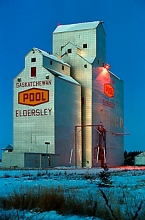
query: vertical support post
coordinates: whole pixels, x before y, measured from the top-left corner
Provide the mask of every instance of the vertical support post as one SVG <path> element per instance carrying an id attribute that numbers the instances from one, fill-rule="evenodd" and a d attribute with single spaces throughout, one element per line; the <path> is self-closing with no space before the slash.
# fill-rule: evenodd
<path id="1" fill-rule="evenodd" d="M 106 163 L 106 129 L 101 125 L 98 126 L 99 136 L 99 143 L 100 153 L 101 167 L 104 167 L 104 163 Z"/>
<path id="2" fill-rule="evenodd" d="M 76 138 L 77 134 L 76 131 L 77 133 L 77 126 L 75 126 L 75 133 L 74 142 L 75 148 L 74 146 L 75 150 L 74 148 L 75 153 L 74 151 L 75 155 L 75 167 L 77 166 L 77 162 L 76 159 L 77 161 L 76 148 L 76 140 L 77 136 Z"/>
<path id="3" fill-rule="evenodd" d="M 75 158 L 75 165 L 77 165 L 77 135 L 83 128 L 88 127 L 97 127 L 97 131 L 99 134 L 99 139 L 98 148 L 96 162 L 97 164 L 98 160 L 101 160 L 101 167 L 104 167 L 104 163 L 106 163 L 106 131 L 105 127 L 101 124 L 93 124 L 91 125 L 83 125 L 75 126 L 74 142 Z M 77 128 L 81 128 L 81 130 L 77 132 Z"/>
<path id="4" fill-rule="evenodd" d="M 40 152 L 40 170 L 41 168 L 42 160 L 42 156 Z"/>

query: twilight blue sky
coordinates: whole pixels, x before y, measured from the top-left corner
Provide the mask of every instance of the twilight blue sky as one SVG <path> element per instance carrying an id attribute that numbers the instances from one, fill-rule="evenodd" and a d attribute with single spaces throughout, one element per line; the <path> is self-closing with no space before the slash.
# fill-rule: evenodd
<path id="1" fill-rule="evenodd" d="M 44 50 L 52 52 L 52 33 L 58 24 L 67 24 L 99 20 L 104 21 L 104 26 L 106 34 L 106 41 L 107 61 L 111 66 L 111 71 L 119 77 L 124 80 L 124 110 L 125 114 L 124 121 L 125 128 L 132 134 L 125 137 L 125 149 L 128 151 L 141 150 L 145 150 L 145 119 L 144 115 L 145 103 L 145 82 L 145 27 L 145 0 L 62 0 L 64 1 L 57 0 L 53 1 L 47 0 L 0 0 L 0 126 L 0 148 L 5 147 L 9 144 L 13 144 L 12 130 L 13 124 L 12 116 L 13 100 L 13 79 L 24 67 L 24 57 L 34 46 Z"/>

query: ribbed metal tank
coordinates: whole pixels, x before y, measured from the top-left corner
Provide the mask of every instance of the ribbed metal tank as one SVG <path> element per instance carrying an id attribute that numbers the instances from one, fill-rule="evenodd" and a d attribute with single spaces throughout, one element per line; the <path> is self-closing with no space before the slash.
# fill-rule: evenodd
<path id="1" fill-rule="evenodd" d="M 111 133 L 123 133 L 123 112 L 124 108 L 123 89 L 123 81 L 110 72 L 104 76 L 100 74 L 103 72 L 103 65 L 106 61 L 106 37 L 102 23 L 103 22 L 90 22 L 77 24 L 65 25 L 61 25 L 56 28 L 53 33 L 53 54 L 59 56 L 71 66 L 71 76 L 81 84 L 82 88 L 81 98 L 82 98 L 82 124 L 76 128 L 76 140 L 77 138 L 77 133 L 80 129 L 82 132 L 82 161 L 84 167 L 100 166 L 100 161 L 96 161 L 94 154 L 94 150 L 97 145 L 97 137 L 94 125 L 97 124 L 102 124 L 106 127 L 107 135 L 106 133 L 107 148 L 106 157 L 108 165 L 122 165 L 123 163 L 124 140 L 123 136 L 115 136 Z M 103 92 L 107 86 L 114 89 L 114 97 L 109 97 Z"/>
<path id="2" fill-rule="evenodd" d="M 93 124 L 101 124 L 105 127 L 106 131 L 106 161 L 109 166 L 123 165 L 124 143 L 124 135 L 123 137 L 124 129 L 123 125 L 124 111 L 124 93 L 123 95 L 124 87 L 124 82 L 112 73 L 102 67 L 97 67 L 96 68 L 94 64 L 93 71 L 93 110 L 92 108 L 93 114 Z M 93 129 L 93 141 L 92 150 L 94 153 L 99 141 L 98 138 L 98 133 Z M 96 157 L 93 152 L 93 166 L 99 166 L 102 161 L 96 161 Z"/>

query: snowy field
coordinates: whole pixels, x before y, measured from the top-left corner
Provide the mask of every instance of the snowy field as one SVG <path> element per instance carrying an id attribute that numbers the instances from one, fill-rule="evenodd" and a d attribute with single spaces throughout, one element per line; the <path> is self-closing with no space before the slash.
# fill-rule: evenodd
<path id="1" fill-rule="evenodd" d="M 0 169 L 0 196 L 8 196 L 15 190 L 19 192 L 21 189 L 26 187 L 43 186 L 49 188 L 53 187 L 54 188 L 62 187 L 71 191 L 77 190 L 79 197 L 86 197 L 91 194 L 93 198 L 97 197 L 100 198 L 100 203 L 101 201 L 103 206 L 104 199 L 101 196 L 98 185 L 99 179 L 98 175 L 102 170 L 102 168 L 82 169 L 78 169 L 56 168 L 58 169 L 40 170 L 33 170 L 29 169 L 25 170 L 6 170 Z M 121 207 L 121 209 L 124 213 L 128 213 L 128 217 L 125 219 L 134 219 L 129 216 L 133 216 L 130 213 L 134 214 L 137 210 L 140 203 L 142 202 L 142 209 L 139 211 L 142 212 L 145 207 L 145 167 L 122 167 L 118 168 L 108 168 L 111 175 L 112 187 L 108 187 L 100 188 L 103 190 L 110 202 L 112 209 L 115 208 L 116 204 Z M 12 213 L 17 216 L 19 216 L 19 219 L 45 219 L 52 220 L 56 219 L 73 220 L 79 220 L 83 219 L 88 220 L 94 219 L 99 220 L 99 218 L 90 217 L 84 216 L 62 216 L 56 213 L 55 210 L 50 212 L 37 213 L 32 211 L 25 211 L 21 212 L 17 210 L 7 210 L 9 211 L 0 210 L 1 215 L 4 213 Z M 140 213 L 138 213 L 139 218 Z"/>

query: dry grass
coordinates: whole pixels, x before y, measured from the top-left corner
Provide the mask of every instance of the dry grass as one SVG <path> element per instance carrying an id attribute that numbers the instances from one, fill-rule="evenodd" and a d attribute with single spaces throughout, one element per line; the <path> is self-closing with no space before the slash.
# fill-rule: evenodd
<path id="1" fill-rule="evenodd" d="M 6 210 L 12 210 L 10 209 L 19 210 L 32 210 L 36 212 L 44 212 L 54 210 L 63 215 L 71 215 L 90 216 L 97 217 L 103 219 L 114 220 L 112 219 L 119 220 L 133 220 L 144 219 L 145 212 L 143 208 L 143 202 L 140 202 L 136 207 L 135 211 L 130 213 L 130 207 L 127 207 L 125 212 L 122 212 L 121 206 L 123 205 L 118 203 L 118 199 L 115 200 L 114 196 L 109 193 L 109 188 L 107 193 L 102 188 L 99 195 L 98 191 L 96 187 L 96 196 L 89 194 L 83 198 L 78 196 L 78 189 L 74 189 L 69 191 L 64 189 L 60 187 L 56 188 L 48 188 L 40 186 L 36 187 L 28 188 L 21 188 L 19 193 L 15 190 L 12 195 L 8 195 L 7 197 L 0 197 L 0 208 Z M 126 202 L 126 194 L 122 194 L 122 199 L 121 203 L 126 206 L 128 205 Z M 14 219 L 13 216 L 9 217 L 0 215 L 0 219 Z M 111 206 L 113 202 L 115 205 Z M 141 213 L 139 218 L 139 212 Z"/>
<path id="2" fill-rule="evenodd" d="M 12 195 L 8 195 L 7 197 L 0 197 L 0 208 L 5 210 L 9 210 L 13 209 L 18 210 L 32 210 L 36 212 L 42 212 L 54 210 L 63 215 L 71 214 L 74 215 L 97 216 L 101 215 L 102 217 L 109 215 L 109 211 L 108 210 L 103 208 L 103 213 L 101 214 L 101 210 L 100 203 L 95 201 L 91 195 L 88 195 L 88 197 L 84 199 L 85 198 L 79 198 L 78 193 L 77 195 L 77 190 L 73 189 L 73 191 L 67 192 L 69 191 L 64 191 L 64 189 L 60 187 L 56 188 L 47 188 L 39 186 L 40 187 L 25 188 L 27 189 L 21 188 L 20 193 L 16 191 L 14 191 Z M 3 218 L 0 215 L 1 219 Z"/>

